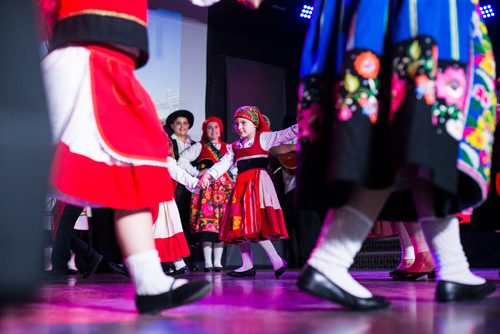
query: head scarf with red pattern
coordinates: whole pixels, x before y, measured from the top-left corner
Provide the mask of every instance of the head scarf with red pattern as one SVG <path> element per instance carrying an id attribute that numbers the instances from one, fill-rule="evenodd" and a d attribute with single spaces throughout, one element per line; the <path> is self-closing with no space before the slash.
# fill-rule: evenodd
<path id="1" fill-rule="evenodd" d="M 243 106 L 238 108 L 235 112 L 233 119 L 242 118 L 246 119 L 250 121 L 257 127 L 256 132 L 266 132 L 270 131 L 270 130 L 265 121 L 258 107 L 254 106 Z"/>
<path id="2" fill-rule="evenodd" d="M 203 122 L 202 127 L 202 141 L 208 141 L 207 128 L 208 124 L 212 122 L 214 122 L 218 124 L 220 131 L 220 136 L 219 140 L 222 140 L 223 136 L 223 129 L 224 127 L 222 122 L 220 118 L 214 116 L 210 116 Z"/>

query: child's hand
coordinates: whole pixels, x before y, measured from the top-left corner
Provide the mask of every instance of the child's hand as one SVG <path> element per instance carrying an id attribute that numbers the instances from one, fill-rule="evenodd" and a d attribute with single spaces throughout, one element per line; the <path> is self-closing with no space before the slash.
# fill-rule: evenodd
<path id="1" fill-rule="evenodd" d="M 247 7 L 252 9 L 256 9 L 259 7 L 263 0 L 237 0 L 238 2 L 239 3 Z"/>
<path id="2" fill-rule="evenodd" d="M 209 173 L 204 173 L 200 178 L 198 182 L 197 187 L 201 188 L 202 189 L 206 189 L 210 184 L 210 179 L 209 181 L 210 175 Z"/>

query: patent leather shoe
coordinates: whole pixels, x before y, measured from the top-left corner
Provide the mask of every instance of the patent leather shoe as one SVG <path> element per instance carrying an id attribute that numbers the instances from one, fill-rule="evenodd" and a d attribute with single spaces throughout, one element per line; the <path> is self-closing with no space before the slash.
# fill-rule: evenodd
<path id="1" fill-rule="evenodd" d="M 214 267 L 204 267 L 204 272 L 213 272 L 215 271 Z"/>
<path id="2" fill-rule="evenodd" d="M 285 259 L 282 259 L 283 263 L 282 267 L 274 271 L 275 277 L 277 280 L 287 269 L 287 263 Z"/>
<path id="3" fill-rule="evenodd" d="M 223 267 L 214 267 L 214 271 L 217 272 L 222 272 L 223 271 Z"/>
<path id="4" fill-rule="evenodd" d="M 205 280 L 193 280 L 177 288 L 161 294 L 153 295 L 136 295 L 135 298 L 136 306 L 139 312 L 140 313 L 155 314 L 163 310 L 194 302 L 195 301 L 202 298 L 210 293 L 212 287 L 211 283 Z"/>
<path id="5" fill-rule="evenodd" d="M 111 262 L 109 262 L 108 265 L 111 269 L 117 273 L 118 273 L 127 277 L 130 277 L 130 275 L 126 266 L 127 265 Z"/>
<path id="6" fill-rule="evenodd" d="M 470 285 L 458 283 L 447 281 L 439 281 L 437 285 L 436 293 L 436 297 L 437 301 L 442 302 L 451 302 L 474 301 L 482 300 L 483 299 L 490 294 L 494 292 L 496 288 L 495 285 L 488 281 L 482 284 L 478 285 Z"/>
<path id="7" fill-rule="evenodd" d="M 239 272 L 232 270 L 234 271 L 227 272 L 227 275 L 231 277 L 239 278 L 246 277 L 255 277 L 256 273 L 255 268 L 252 268 L 245 271 Z"/>
<path id="8" fill-rule="evenodd" d="M 174 271 L 170 273 L 169 274 L 169 275 L 174 276 L 184 275 L 188 273 L 188 268 L 189 267 L 185 266 L 178 269 L 174 269 Z"/>
<path id="9" fill-rule="evenodd" d="M 368 310 L 383 309 L 389 307 L 390 303 L 384 298 L 380 296 L 375 296 L 368 298 L 362 298 L 353 295 L 341 288 L 316 269 L 310 266 L 306 266 L 302 273 L 299 277 L 297 285 L 303 291 L 319 298 L 324 299 L 343 306 L 352 310 Z"/>

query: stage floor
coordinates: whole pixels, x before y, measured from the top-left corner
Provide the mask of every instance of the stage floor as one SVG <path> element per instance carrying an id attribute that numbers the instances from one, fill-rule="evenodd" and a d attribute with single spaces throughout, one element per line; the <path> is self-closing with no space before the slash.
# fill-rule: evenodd
<path id="1" fill-rule="evenodd" d="M 391 309 L 365 313 L 346 311 L 332 304 L 301 293 L 296 286 L 297 270 L 289 270 L 278 281 L 271 270 L 259 270 L 255 279 L 233 279 L 222 273 L 205 274 L 197 273 L 186 276 L 193 278 L 205 278 L 213 282 L 213 291 L 208 297 L 194 304 L 165 311 L 155 316 L 141 316 L 136 313 L 133 300 L 133 287 L 128 279 L 117 274 L 99 274 L 86 279 L 71 279 L 67 285 L 55 284 L 42 287 L 35 301 L 27 304 L 12 306 L 1 311 L 0 333 L 33 333 L 37 334 L 60 333 L 150 334 L 157 333 L 339 333 L 347 334 L 364 333 L 400 334 L 421 333 L 500 333 L 500 282 L 497 270 L 474 270 L 480 275 L 495 282 L 499 290 L 483 302 L 462 304 L 439 304 L 434 302 L 435 281 L 397 282 L 388 279 L 388 271 L 357 271 L 352 274 L 375 293 L 389 298 L 392 303 Z"/>

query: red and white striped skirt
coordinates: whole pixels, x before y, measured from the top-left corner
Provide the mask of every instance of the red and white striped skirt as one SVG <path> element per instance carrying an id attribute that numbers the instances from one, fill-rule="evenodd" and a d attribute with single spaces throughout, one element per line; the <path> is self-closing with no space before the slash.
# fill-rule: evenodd
<path id="1" fill-rule="evenodd" d="M 222 220 L 219 234 L 219 238 L 226 243 L 237 243 L 244 240 L 258 241 L 261 240 L 274 240 L 288 237 L 282 211 L 276 193 L 274 186 L 267 172 L 263 169 L 251 169 L 238 174 L 236 182 L 226 208 L 224 216 Z"/>

